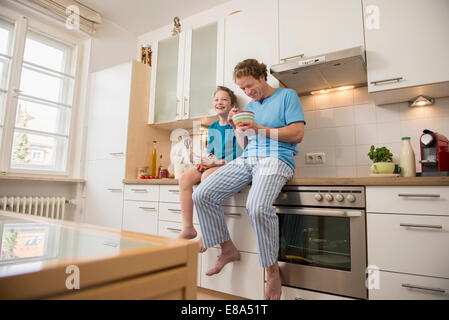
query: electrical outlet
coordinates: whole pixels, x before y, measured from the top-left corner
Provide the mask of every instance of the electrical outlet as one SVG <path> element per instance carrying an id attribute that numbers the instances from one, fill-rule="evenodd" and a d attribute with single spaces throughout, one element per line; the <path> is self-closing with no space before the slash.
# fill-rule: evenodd
<path id="1" fill-rule="evenodd" d="M 324 164 L 326 161 L 326 157 L 324 152 L 319 152 L 321 153 L 306 153 L 306 159 L 305 163 L 308 164 Z"/>
<path id="2" fill-rule="evenodd" d="M 306 153 L 305 163 L 308 164 L 314 164 L 315 162 L 314 154 L 312 153 Z"/>
<path id="3" fill-rule="evenodd" d="M 315 155 L 316 159 L 315 163 L 318 164 L 324 164 L 326 160 L 325 153 L 323 152 L 319 153 L 316 153 Z"/>

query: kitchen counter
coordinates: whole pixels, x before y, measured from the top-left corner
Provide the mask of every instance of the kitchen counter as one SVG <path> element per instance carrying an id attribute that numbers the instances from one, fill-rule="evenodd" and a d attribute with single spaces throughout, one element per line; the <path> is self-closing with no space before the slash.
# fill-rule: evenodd
<path id="1" fill-rule="evenodd" d="M 449 177 L 414 177 L 410 178 L 400 177 L 358 177 L 354 178 L 301 178 L 292 179 L 286 183 L 289 185 L 351 185 L 374 186 L 449 186 Z M 176 185 L 179 183 L 177 179 L 124 179 L 123 184 L 144 184 L 167 185 Z"/>

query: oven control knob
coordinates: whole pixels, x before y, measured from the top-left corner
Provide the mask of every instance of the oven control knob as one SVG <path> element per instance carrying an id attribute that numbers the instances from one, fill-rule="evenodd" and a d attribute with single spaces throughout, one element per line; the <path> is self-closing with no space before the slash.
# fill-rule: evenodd
<path id="1" fill-rule="evenodd" d="M 323 198 L 323 197 L 320 193 L 316 193 L 314 196 L 314 197 L 317 201 L 321 201 Z"/>
<path id="2" fill-rule="evenodd" d="M 325 195 L 325 199 L 328 201 L 332 201 L 333 200 L 333 196 L 332 195 L 328 193 L 328 194 Z"/>
<path id="3" fill-rule="evenodd" d="M 347 196 L 347 200 L 350 202 L 355 202 L 356 199 L 354 195 L 350 194 Z"/>
<path id="4" fill-rule="evenodd" d="M 336 197 L 335 197 L 338 202 L 342 202 L 344 199 L 343 195 L 339 194 L 337 194 Z"/>

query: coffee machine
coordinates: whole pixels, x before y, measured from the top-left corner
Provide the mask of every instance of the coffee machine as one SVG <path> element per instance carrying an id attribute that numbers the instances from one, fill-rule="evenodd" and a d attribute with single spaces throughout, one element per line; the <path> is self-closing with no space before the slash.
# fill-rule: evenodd
<path id="1" fill-rule="evenodd" d="M 426 129 L 421 136 L 420 141 L 421 160 L 420 160 L 422 172 L 417 175 L 424 176 L 449 176 L 449 140 L 443 135 Z"/>

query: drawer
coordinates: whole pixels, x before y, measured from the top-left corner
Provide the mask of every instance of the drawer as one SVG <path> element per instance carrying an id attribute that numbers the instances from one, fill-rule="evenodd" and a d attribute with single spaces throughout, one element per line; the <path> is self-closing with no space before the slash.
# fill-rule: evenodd
<path id="1" fill-rule="evenodd" d="M 449 300 L 449 280 L 445 279 L 397 273 L 379 271 L 378 289 L 370 289 L 368 294 L 370 300 Z M 371 275 L 374 276 L 376 272 Z"/>
<path id="2" fill-rule="evenodd" d="M 123 221 L 122 228 L 123 230 L 142 233 L 157 235 L 158 233 L 158 202 L 148 202 L 128 201 L 124 201 Z"/>
<path id="3" fill-rule="evenodd" d="M 178 237 L 182 230 L 182 224 L 181 222 L 177 222 L 165 221 L 159 220 L 159 235 L 171 238 L 178 238 Z M 200 226 L 198 225 L 194 225 L 194 226 L 198 233 L 196 238 L 192 239 L 194 241 L 198 241 L 200 237 L 201 233 Z"/>
<path id="4" fill-rule="evenodd" d="M 177 185 L 160 185 L 159 201 L 164 202 L 173 202 L 178 203 L 180 202 L 179 193 L 179 186 Z"/>
<path id="5" fill-rule="evenodd" d="M 124 199 L 126 200 L 149 201 L 158 201 L 159 197 L 159 185 L 125 185 L 125 190 Z"/>
<path id="6" fill-rule="evenodd" d="M 373 186 L 366 186 L 366 198 L 367 212 L 394 213 L 419 214 L 444 215 L 449 215 L 449 187 L 445 186 L 399 186 L 395 187 Z"/>
<path id="7" fill-rule="evenodd" d="M 212 276 L 204 275 L 208 270 L 214 266 L 221 249 L 213 248 L 209 248 L 205 253 L 201 254 L 202 259 L 201 287 L 229 294 L 251 299 L 263 300 L 264 296 L 264 269 L 258 265 L 258 255 L 256 254 L 240 252 L 241 260 L 230 263 L 224 266 L 220 273 Z"/>
<path id="8" fill-rule="evenodd" d="M 246 207 L 246 203 L 248 194 L 249 192 L 250 186 L 247 186 L 231 197 L 223 202 L 223 205 L 228 206 L 235 206 Z"/>
<path id="9" fill-rule="evenodd" d="M 182 229 L 182 223 L 175 222 L 171 222 L 163 221 L 159 220 L 159 235 L 171 238 L 177 238 Z M 199 254 L 198 257 L 198 261 L 197 282 L 197 286 L 200 286 L 201 282 L 201 272 L 202 268 L 201 263 L 201 254 Z M 199 225 L 195 225 L 195 229 L 197 230 L 198 234 L 196 238 L 192 239 L 192 241 L 198 241 L 200 237 L 200 229 Z"/>
<path id="10" fill-rule="evenodd" d="M 182 214 L 181 207 L 179 203 L 172 203 L 160 202 L 159 205 L 159 218 L 160 220 L 177 222 L 182 222 Z M 195 208 L 194 207 L 193 214 L 193 223 L 195 224 L 199 224 L 199 223 Z"/>
<path id="11" fill-rule="evenodd" d="M 443 216 L 413 215 L 381 214 L 367 213 L 367 222 L 368 264 L 378 266 L 381 270 L 407 273 L 431 276 L 449 278 L 449 217 Z"/>
<path id="12" fill-rule="evenodd" d="M 250 217 L 247 212 L 245 207 L 233 207 L 223 206 L 225 217 L 226 222 L 230 236 L 235 245 L 239 251 L 243 251 L 253 253 L 258 253 L 258 249 L 256 235 L 252 226 Z"/>
<path id="13" fill-rule="evenodd" d="M 282 291 L 281 300 L 354 300 L 354 299 L 341 296 L 322 293 L 317 292 L 284 286 L 282 286 Z"/>

